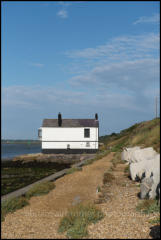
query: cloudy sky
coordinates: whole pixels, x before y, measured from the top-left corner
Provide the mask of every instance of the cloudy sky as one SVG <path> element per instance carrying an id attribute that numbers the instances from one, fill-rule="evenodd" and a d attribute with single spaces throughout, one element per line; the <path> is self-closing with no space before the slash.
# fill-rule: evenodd
<path id="1" fill-rule="evenodd" d="M 61 112 L 63 118 L 94 118 L 94 114 L 98 113 L 100 124 L 100 135 L 108 134 L 119 131 L 141 121 L 149 120 L 155 118 L 155 97 L 160 95 L 160 88 L 159 81 L 160 71 L 159 67 L 160 21 L 159 1 L 99 2 L 49 2 L 45 1 L 39 2 L 2 2 L 2 103 L 2 138 L 17 139 L 37 139 L 37 129 L 41 126 L 43 118 L 57 118 L 57 113 Z"/>

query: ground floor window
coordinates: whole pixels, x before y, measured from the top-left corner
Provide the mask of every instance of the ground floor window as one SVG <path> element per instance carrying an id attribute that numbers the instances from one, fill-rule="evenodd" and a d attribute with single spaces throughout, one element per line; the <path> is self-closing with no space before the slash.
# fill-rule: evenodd
<path id="1" fill-rule="evenodd" d="M 86 147 L 90 147 L 90 142 L 86 142 Z"/>

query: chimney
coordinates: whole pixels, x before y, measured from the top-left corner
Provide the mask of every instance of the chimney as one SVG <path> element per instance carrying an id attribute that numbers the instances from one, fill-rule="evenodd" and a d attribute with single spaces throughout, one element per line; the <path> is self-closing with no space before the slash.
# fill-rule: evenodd
<path id="1" fill-rule="evenodd" d="M 98 114 L 96 112 L 95 116 L 95 120 L 98 120 Z"/>
<path id="2" fill-rule="evenodd" d="M 58 118 L 58 126 L 60 127 L 62 124 L 62 120 L 61 113 L 59 111 Z"/>

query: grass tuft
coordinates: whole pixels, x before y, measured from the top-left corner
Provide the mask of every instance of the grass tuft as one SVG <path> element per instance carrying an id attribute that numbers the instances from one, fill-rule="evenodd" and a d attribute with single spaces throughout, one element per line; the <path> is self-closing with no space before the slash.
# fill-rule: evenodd
<path id="1" fill-rule="evenodd" d="M 87 228 L 87 226 L 91 223 L 95 223 L 102 219 L 104 216 L 104 214 L 97 208 L 96 208 L 94 204 L 90 204 L 84 205 L 81 203 L 80 203 L 75 206 L 69 209 L 69 210 L 66 216 L 62 218 L 59 225 L 58 232 L 66 232 L 68 238 L 77 239 L 83 238 L 84 237 L 88 235 Z"/>
<path id="2" fill-rule="evenodd" d="M 26 198 L 28 199 L 32 197 L 33 196 L 38 196 L 43 195 L 48 193 L 53 189 L 55 188 L 55 184 L 52 182 L 42 182 L 44 183 L 34 184 L 36 185 L 32 187 L 25 195 Z"/>
<path id="3" fill-rule="evenodd" d="M 157 203 L 157 200 L 153 199 L 147 199 L 143 200 L 137 205 L 136 210 L 146 214 L 148 214 L 156 212 L 160 212 L 160 207 Z"/>
<path id="4" fill-rule="evenodd" d="M 4 202 L 2 202 L 1 209 L 1 221 L 4 221 L 5 217 L 8 213 L 11 213 L 19 209 L 20 209 L 29 204 L 26 198 L 24 197 L 17 197 L 9 199 Z"/>

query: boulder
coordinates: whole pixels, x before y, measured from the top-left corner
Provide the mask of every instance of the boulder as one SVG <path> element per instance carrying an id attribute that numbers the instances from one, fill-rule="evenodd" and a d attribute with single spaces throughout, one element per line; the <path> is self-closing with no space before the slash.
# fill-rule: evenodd
<path id="1" fill-rule="evenodd" d="M 150 199 L 159 198 L 160 188 L 160 168 L 157 172 L 156 170 L 151 177 L 153 181 L 152 187 L 150 189 L 148 196 Z"/>
<path id="2" fill-rule="evenodd" d="M 150 176 L 149 178 L 144 178 L 141 183 L 140 188 L 140 197 L 141 199 L 148 198 L 148 195 L 150 191 L 153 184 L 153 180 Z"/>
<path id="3" fill-rule="evenodd" d="M 139 180 L 141 181 L 140 192 L 140 197 L 143 198 L 149 197 L 147 198 L 153 199 L 156 197 L 160 199 L 160 154 L 159 154 L 151 147 L 146 148 L 142 149 L 139 147 L 134 147 L 132 148 L 125 148 L 123 152 L 122 153 L 121 158 L 122 160 L 126 160 L 130 165 L 130 171 L 131 179 L 134 180 Z"/>
<path id="4" fill-rule="evenodd" d="M 129 162 L 130 162 L 131 156 L 133 153 L 135 151 L 141 148 L 138 146 L 130 148 L 124 148 L 123 152 L 121 154 L 121 159 L 126 161 Z"/>
<path id="5" fill-rule="evenodd" d="M 145 198 L 153 199 L 158 198 L 160 202 L 160 178 L 159 174 L 154 174 L 156 175 L 146 178 L 144 178 L 141 183 L 140 190 L 140 196 L 142 199 Z"/>
<path id="6" fill-rule="evenodd" d="M 139 162 L 130 163 L 130 171 L 131 179 L 133 180 L 137 180 L 137 179 L 141 180 L 145 177 L 147 178 L 155 174 L 156 176 L 156 174 L 160 176 L 160 154 L 156 154 L 155 157 L 143 160 Z"/>
<path id="7" fill-rule="evenodd" d="M 138 146 L 131 148 L 124 148 L 124 150 L 121 155 L 121 159 L 129 162 L 130 163 L 140 162 L 141 161 L 147 159 L 147 160 L 152 158 L 157 155 L 157 152 L 151 147 L 140 149 L 140 147 Z"/>
<path id="8" fill-rule="evenodd" d="M 136 149 L 133 151 L 131 153 L 130 157 L 129 162 L 132 163 L 138 162 L 146 160 L 150 160 L 157 155 L 157 152 L 151 147 L 147 148 L 141 149 Z"/>

